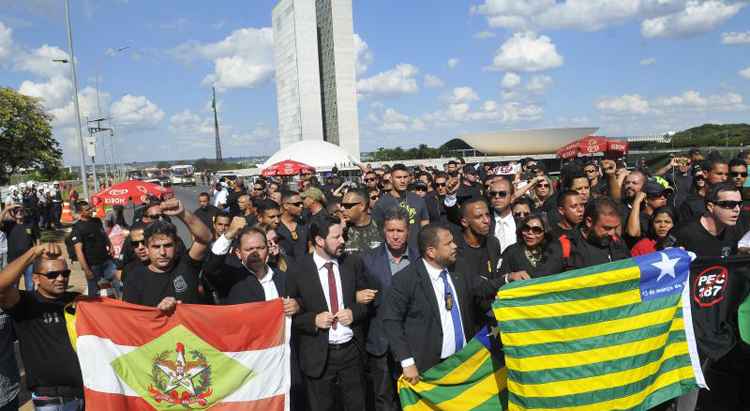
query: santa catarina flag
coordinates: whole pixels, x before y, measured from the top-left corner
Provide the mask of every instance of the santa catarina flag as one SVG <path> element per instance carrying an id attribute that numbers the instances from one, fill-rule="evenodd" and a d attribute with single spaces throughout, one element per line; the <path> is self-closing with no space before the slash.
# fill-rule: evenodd
<path id="1" fill-rule="evenodd" d="M 172 315 L 163 315 L 158 309 L 125 303 L 107 298 L 82 300 L 76 303 L 75 330 L 77 335 L 74 339 L 83 376 L 87 409 L 102 411 L 211 409 L 216 410 L 288 410 L 288 395 L 290 387 L 290 371 L 288 333 L 281 300 L 226 306 L 179 305 Z"/>
<path id="2" fill-rule="evenodd" d="M 398 390 L 403 411 L 501 411 L 507 403 L 506 392 L 506 378 L 507 370 L 503 365 L 503 359 L 497 339 L 497 329 L 493 327 L 491 332 L 485 327 L 460 350 L 423 373 L 419 382 L 413 386 L 402 375 L 398 381 Z"/>
<path id="3" fill-rule="evenodd" d="M 645 410 L 705 385 L 701 371 L 693 329 L 688 281 L 691 257 L 682 249 L 670 249 L 642 256 L 530 280 L 511 283 L 500 289 L 493 308 L 500 328 L 508 375 L 509 410 Z"/>

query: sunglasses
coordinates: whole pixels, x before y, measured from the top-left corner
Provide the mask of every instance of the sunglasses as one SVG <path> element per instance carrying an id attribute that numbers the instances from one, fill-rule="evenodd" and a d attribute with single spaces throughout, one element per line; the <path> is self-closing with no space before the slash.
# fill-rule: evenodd
<path id="1" fill-rule="evenodd" d="M 423 187 L 417 187 L 416 186 L 415 191 L 427 191 L 427 189 Z"/>
<path id="2" fill-rule="evenodd" d="M 260 187 L 253 187 L 253 190 L 256 191 L 261 191 L 264 189 Z"/>
<path id="3" fill-rule="evenodd" d="M 155 220 L 161 219 L 164 215 L 162 214 L 154 214 L 152 215 L 146 215 L 147 218 Z"/>
<path id="4" fill-rule="evenodd" d="M 71 275 L 71 270 L 67 269 L 65 270 L 55 271 L 51 271 L 44 273 L 37 273 L 37 274 L 45 277 L 50 280 L 54 280 L 60 276 L 64 276 L 62 277 L 67 278 Z"/>
<path id="5" fill-rule="evenodd" d="M 375 181 L 378 179 L 376 178 L 365 178 L 364 181 L 366 182 L 370 182 Z"/>
<path id="6" fill-rule="evenodd" d="M 447 186 L 447 183 L 436 183 L 434 184 L 438 187 L 443 187 Z"/>
<path id="7" fill-rule="evenodd" d="M 354 202 L 356 203 L 341 203 L 341 206 L 345 209 L 350 209 L 362 203 L 358 202 Z"/>
<path id="8" fill-rule="evenodd" d="M 748 172 L 731 172 L 729 173 L 731 177 L 746 177 L 748 176 Z"/>
<path id="9" fill-rule="evenodd" d="M 507 191 L 488 191 L 488 195 L 490 198 L 497 197 L 503 198 L 507 197 L 508 193 Z"/>
<path id="10" fill-rule="evenodd" d="M 734 209 L 742 206 L 742 201 L 722 200 L 724 201 L 717 201 L 713 203 L 720 207 L 726 209 Z"/>
<path id="11" fill-rule="evenodd" d="M 530 233 L 535 235 L 539 235 L 544 233 L 544 229 L 542 227 L 536 226 L 529 226 L 527 225 L 522 227 L 522 232 L 526 233 Z"/>
<path id="12" fill-rule="evenodd" d="M 514 216 L 520 219 L 522 219 L 530 215 L 530 213 L 524 212 L 516 212 L 518 213 L 514 213 Z"/>
<path id="13" fill-rule="evenodd" d="M 303 202 L 299 201 L 301 202 L 287 202 L 286 204 L 292 205 L 296 207 L 301 207 L 303 204 Z"/>
<path id="14" fill-rule="evenodd" d="M 379 196 L 375 195 L 377 196 L 372 196 L 371 195 L 370 200 L 375 200 L 379 199 Z"/>
<path id="15" fill-rule="evenodd" d="M 145 240 L 131 240 L 130 243 L 132 247 L 137 248 L 141 246 L 141 245 L 145 245 Z"/>
<path id="16" fill-rule="evenodd" d="M 548 184 L 538 184 L 537 187 L 542 188 L 548 188 L 551 186 Z"/>

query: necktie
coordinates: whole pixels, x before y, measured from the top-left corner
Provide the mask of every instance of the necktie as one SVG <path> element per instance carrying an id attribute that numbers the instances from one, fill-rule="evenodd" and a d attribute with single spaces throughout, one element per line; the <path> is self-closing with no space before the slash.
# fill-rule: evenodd
<path id="1" fill-rule="evenodd" d="M 458 299 L 447 279 L 448 271 L 444 269 L 440 274 L 440 278 L 442 279 L 444 287 L 444 295 L 446 303 L 446 309 L 450 310 L 454 329 L 455 347 L 455 352 L 461 351 L 464 343 L 464 336 L 461 318 L 458 307 Z"/>
<path id="2" fill-rule="evenodd" d="M 328 283 L 329 291 L 330 307 L 331 313 L 335 315 L 339 309 L 336 280 L 333 269 L 333 262 L 327 262 L 324 266 L 326 267 L 328 274 Z M 332 325 L 333 330 L 337 328 L 337 324 L 335 321 Z"/>

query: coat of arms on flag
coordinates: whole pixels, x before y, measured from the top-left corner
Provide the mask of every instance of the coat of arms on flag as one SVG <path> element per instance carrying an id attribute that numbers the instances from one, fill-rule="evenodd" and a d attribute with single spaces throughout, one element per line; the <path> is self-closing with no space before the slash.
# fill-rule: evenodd
<path id="1" fill-rule="evenodd" d="M 180 305 L 172 316 L 164 316 L 158 309 L 129 304 L 109 299 L 95 299 L 78 301 L 75 320 L 75 343 L 83 375 L 86 402 L 92 409 L 108 411 L 131 410 L 176 410 L 199 409 L 224 410 L 288 410 L 288 394 L 290 386 L 289 331 L 281 300 L 230 306 Z"/>

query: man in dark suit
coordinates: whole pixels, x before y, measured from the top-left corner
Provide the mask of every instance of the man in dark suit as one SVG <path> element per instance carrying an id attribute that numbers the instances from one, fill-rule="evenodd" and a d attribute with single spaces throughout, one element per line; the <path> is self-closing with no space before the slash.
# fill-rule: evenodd
<path id="1" fill-rule="evenodd" d="M 309 402 L 312 410 L 333 410 L 337 404 L 343 404 L 346 410 L 360 411 L 365 408 L 364 380 L 362 363 L 364 338 L 361 323 L 367 316 L 367 307 L 355 301 L 359 275 L 353 267 L 357 265 L 349 262 L 357 256 L 341 259 L 344 247 L 341 221 L 336 217 L 325 216 L 313 219 L 310 228 L 310 238 L 314 246 L 314 253 L 298 258 L 289 271 L 288 282 L 289 295 L 300 303 L 300 311 L 293 316 L 292 326 L 298 337 L 301 368 L 306 379 Z"/>
<path id="2" fill-rule="evenodd" d="M 384 215 L 384 234 L 385 242 L 378 247 L 363 254 L 362 259 L 368 285 L 377 291 L 370 307 L 372 312 L 368 330 L 366 346 L 369 381 L 372 385 L 373 400 L 376 411 L 395 411 L 400 409 L 396 393 L 395 378 L 399 369 L 389 352 L 389 346 L 383 328 L 382 320 L 385 310 L 385 295 L 390 286 L 393 275 L 405 268 L 413 261 L 419 259 L 417 255 L 409 254 L 407 244 L 409 224 L 409 217 L 407 211 L 401 208 L 393 208 L 386 211 Z"/>
<path id="3" fill-rule="evenodd" d="M 395 275 L 387 295 L 383 325 L 394 358 L 401 363 L 404 377 L 413 384 L 420 380 L 420 372 L 427 370 L 461 349 L 476 332 L 475 309 L 482 299 L 494 295 L 503 283 L 502 279 L 486 280 L 479 276 L 456 272 L 454 268 L 458 248 L 449 229 L 438 224 L 430 224 L 421 230 L 418 240 L 422 259 L 409 266 Z"/>

